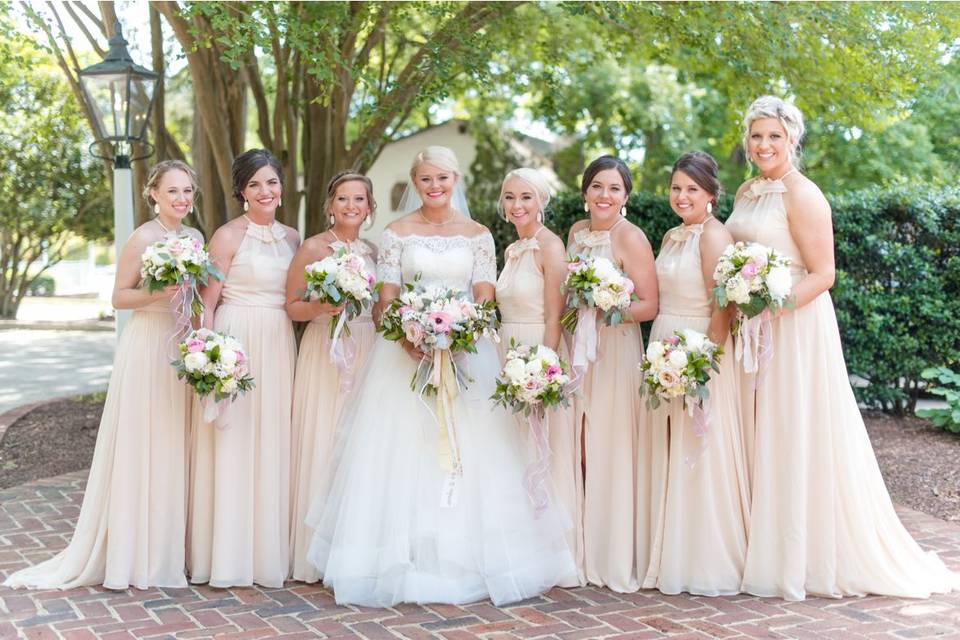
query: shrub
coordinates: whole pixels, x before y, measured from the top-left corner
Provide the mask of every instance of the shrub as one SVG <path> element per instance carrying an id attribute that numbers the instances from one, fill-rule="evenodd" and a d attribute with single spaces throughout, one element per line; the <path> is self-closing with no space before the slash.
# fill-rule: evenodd
<path id="1" fill-rule="evenodd" d="M 40 275 L 31 283 L 28 289 L 27 294 L 31 296 L 44 296 L 46 297 L 53 296 L 55 292 L 55 282 L 52 276 L 46 275 Z"/>
<path id="2" fill-rule="evenodd" d="M 943 386 L 933 387 L 929 389 L 932 394 L 943 397 L 947 404 L 947 408 L 919 409 L 915 411 L 918 417 L 930 419 L 935 426 L 948 430 L 954 433 L 960 433 L 960 373 L 954 372 L 946 366 L 925 369 L 921 375 L 926 380 L 936 380 Z"/>

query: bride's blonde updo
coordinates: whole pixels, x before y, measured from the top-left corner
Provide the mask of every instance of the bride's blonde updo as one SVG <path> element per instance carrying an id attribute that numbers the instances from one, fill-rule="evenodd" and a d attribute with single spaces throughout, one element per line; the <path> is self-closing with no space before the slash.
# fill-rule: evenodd
<path id="1" fill-rule="evenodd" d="M 462 173 L 455 153 L 450 148 L 435 145 L 426 148 L 415 156 L 412 163 L 410 171 L 410 179 L 414 180 L 417 169 L 424 164 L 430 164 L 442 170 L 451 172 L 456 175 L 458 179 L 462 178 Z"/>
<path id="2" fill-rule="evenodd" d="M 543 215 L 551 197 L 550 188 L 545 176 L 539 170 L 524 167 L 512 170 L 506 174 L 502 183 L 500 195 L 498 201 L 498 212 L 501 218 L 508 220 L 507 216 L 503 206 L 503 200 L 505 185 L 511 179 L 515 178 L 523 182 L 532 187 L 537 198 L 539 211 Z"/>
<path id="3" fill-rule="evenodd" d="M 742 141 L 744 152 L 749 160 L 749 149 L 748 144 L 751 126 L 754 121 L 766 118 L 776 118 L 783 127 L 787 135 L 790 148 L 790 161 L 793 166 L 799 167 L 801 159 L 801 141 L 805 132 L 805 127 L 802 112 L 793 104 L 775 96 L 766 95 L 756 99 L 748 108 L 743 118 L 743 134 Z"/>

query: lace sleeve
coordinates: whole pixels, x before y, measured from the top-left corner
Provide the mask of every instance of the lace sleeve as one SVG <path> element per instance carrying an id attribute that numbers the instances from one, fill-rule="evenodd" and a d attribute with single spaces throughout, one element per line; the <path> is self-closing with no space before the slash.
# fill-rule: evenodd
<path id="1" fill-rule="evenodd" d="M 496 257 L 494 241 L 492 235 L 487 231 L 473 238 L 473 243 L 474 262 L 472 276 L 472 283 L 475 284 L 483 282 L 492 284 L 496 283 L 497 276 L 496 269 Z"/>
<path id="2" fill-rule="evenodd" d="M 400 285 L 402 279 L 400 262 L 403 249 L 403 243 L 401 238 L 388 228 L 382 233 L 377 265 L 377 276 L 379 280 L 386 284 Z"/>

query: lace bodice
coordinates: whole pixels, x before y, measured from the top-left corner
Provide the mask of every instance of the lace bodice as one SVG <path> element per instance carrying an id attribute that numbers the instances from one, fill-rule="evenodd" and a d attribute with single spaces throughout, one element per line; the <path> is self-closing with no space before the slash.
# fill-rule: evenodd
<path id="1" fill-rule="evenodd" d="M 472 285 L 482 282 L 493 284 L 496 280 L 496 267 L 494 241 L 489 231 L 470 237 L 461 235 L 451 236 L 399 235 L 389 229 L 383 231 L 377 269 L 379 279 L 385 283 L 399 285 L 411 282 L 419 275 L 421 284 L 438 285 L 456 288 L 468 292 L 472 291 Z"/>

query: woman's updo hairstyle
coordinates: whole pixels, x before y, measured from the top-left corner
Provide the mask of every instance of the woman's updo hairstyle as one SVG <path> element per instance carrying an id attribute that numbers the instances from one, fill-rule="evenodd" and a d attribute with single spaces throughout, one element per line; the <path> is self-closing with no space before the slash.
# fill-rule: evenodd
<path id="1" fill-rule="evenodd" d="M 598 173 L 606 170 L 613 169 L 617 170 L 623 181 L 627 197 L 631 194 L 633 185 L 632 178 L 630 171 L 626 164 L 621 159 L 611 155 L 604 155 L 597 158 L 588 165 L 583 174 L 581 185 L 581 194 L 585 196 L 587 189 Z"/>
<path id="2" fill-rule="evenodd" d="M 373 193 L 373 184 L 369 177 L 351 170 L 345 170 L 333 176 L 328 184 L 323 209 L 327 217 L 328 228 L 333 227 L 329 223 L 329 217 L 332 204 L 336 194 L 337 189 L 343 184 L 355 181 L 363 183 L 366 191 L 370 212 L 368 218 L 367 224 L 372 226 L 374 219 L 377 206 Z"/>
<path id="3" fill-rule="evenodd" d="M 450 148 L 435 145 L 428 147 L 416 155 L 411 163 L 410 176 L 411 180 L 415 179 L 416 172 L 422 164 L 430 164 L 442 170 L 451 172 L 459 178 L 463 176 L 456 155 Z"/>
<path id="4" fill-rule="evenodd" d="M 544 175 L 538 170 L 531 168 L 518 168 L 507 173 L 502 183 L 500 195 L 498 201 L 498 213 L 502 219 L 507 220 L 508 218 L 503 206 L 503 199 L 505 187 L 507 182 L 512 179 L 516 179 L 521 181 L 531 187 L 537 199 L 539 212 L 544 214 L 551 197 L 550 191 L 550 187 Z"/>
<path id="5" fill-rule="evenodd" d="M 718 178 L 718 166 L 716 160 L 708 153 L 701 151 L 693 151 L 684 154 L 674 163 L 671 173 L 671 180 L 675 173 L 679 171 L 690 177 L 694 182 L 712 196 L 712 202 L 715 207 L 718 203 L 718 199 L 723 190 Z"/>
<path id="6" fill-rule="evenodd" d="M 164 160 L 154 165 L 151 169 L 141 194 L 151 207 L 157 204 L 150 193 L 153 190 L 157 189 L 164 175 L 171 171 L 178 170 L 184 172 L 189 178 L 194 190 L 194 197 L 199 193 L 198 178 L 196 172 L 186 163 L 180 160 Z"/>
<path id="7" fill-rule="evenodd" d="M 271 153 L 264 149 L 251 149 L 238 156 L 232 163 L 232 180 L 233 194 L 236 200 L 242 204 L 244 200 L 242 193 L 247 184 L 258 171 L 265 166 L 269 166 L 275 171 L 281 184 L 284 182 L 283 169 L 279 160 Z"/>
<path id="8" fill-rule="evenodd" d="M 757 120 L 767 118 L 774 118 L 778 120 L 786 132 L 790 149 L 789 159 L 791 164 L 796 167 L 800 166 L 802 152 L 801 147 L 801 142 L 805 132 L 805 127 L 802 112 L 793 104 L 775 96 L 766 95 L 756 99 L 748 108 L 744 116 L 742 144 L 746 157 L 750 159 L 748 146 L 751 124 Z"/>

